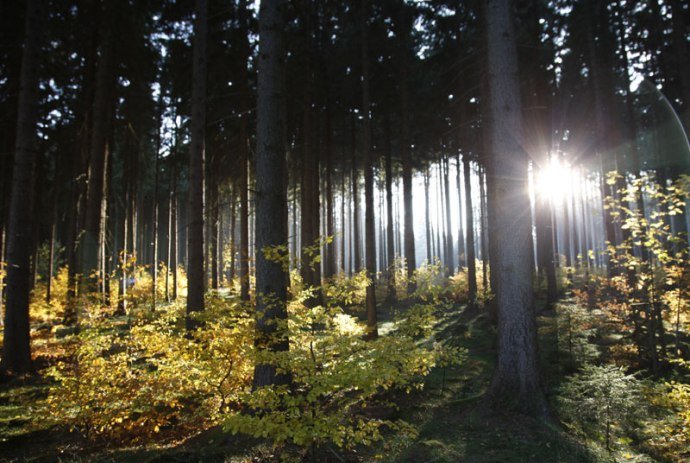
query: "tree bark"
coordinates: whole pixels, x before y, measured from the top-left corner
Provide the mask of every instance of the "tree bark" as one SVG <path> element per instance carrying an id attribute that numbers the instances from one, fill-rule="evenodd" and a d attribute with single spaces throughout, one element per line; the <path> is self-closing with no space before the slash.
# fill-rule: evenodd
<path id="1" fill-rule="evenodd" d="M 289 346 L 287 335 L 282 328 L 287 318 L 287 288 L 289 277 L 284 263 L 267 255 L 271 251 L 282 249 L 279 253 L 282 258 L 287 258 L 288 231 L 287 220 L 287 172 L 285 146 L 286 129 L 284 84 L 286 51 L 284 37 L 284 11 L 286 4 L 284 0 L 263 0 L 260 5 L 259 18 L 258 91 L 257 116 L 257 145 L 255 169 L 256 181 L 256 298 L 257 348 L 272 351 L 287 351 Z M 253 388 L 288 382 L 288 375 L 277 372 L 274 364 L 260 363 L 255 366 Z"/>
<path id="2" fill-rule="evenodd" d="M 193 79 L 192 95 L 191 140 L 189 170 L 189 200 L 187 220 L 188 224 L 188 272 L 188 293 L 186 311 L 186 327 L 189 332 L 197 327 L 198 323 L 193 317 L 193 313 L 204 310 L 205 281 L 204 262 L 204 174 L 205 152 L 206 90 L 207 68 L 207 25 L 208 7 L 207 0 L 196 0 L 196 14 L 194 26 Z"/>
<path id="3" fill-rule="evenodd" d="M 360 5 L 362 84 L 363 139 L 362 144 L 364 152 L 365 162 L 364 174 L 365 178 L 365 253 L 367 276 L 370 281 L 366 291 L 366 303 L 368 338 L 375 339 L 378 334 L 375 287 L 376 267 L 376 248 L 375 237 L 373 157 L 371 142 L 370 86 L 369 71 L 368 32 L 368 17 L 369 5 L 368 0 L 361 0 Z"/>
<path id="4" fill-rule="evenodd" d="M 109 137 L 108 137 L 113 107 L 112 94 L 115 83 L 115 59 L 113 47 L 113 26 L 105 25 L 101 29 L 101 54 L 98 61 L 95 92 L 93 104 L 93 121 L 89 153 L 88 180 L 83 238 L 81 243 L 82 279 L 85 293 L 90 294 L 98 292 L 103 276 L 102 272 L 103 264 L 101 256 L 101 249 L 105 236 L 105 220 L 104 199 L 106 195 L 108 159 L 110 155 Z M 103 16 L 107 18 L 115 7 L 114 0 L 107 0 L 103 6 Z"/>
<path id="5" fill-rule="evenodd" d="M 475 250 L 474 221 L 473 215 L 471 187 L 471 176 L 469 155 L 466 152 L 463 156 L 464 183 L 466 212 L 466 235 L 467 257 L 468 279 L 468 300 L 471 307 L 476 303 L 477 291 L 476 261 Z"/>
<path id="6" fill-rule="evenodd" d="M 39 94 L 39 73 L 42 33 L 41 21 L 45 6 L 41 0 L 28 0 L 26 7 L 25 41 L 21 67 L 17 130 L 10 204 L 10 211 L 7 235 L 7 300 L 4 316 L 2 370 L 17 374 L 29 373 L 33 370 L 30 343 L 29 305 L 30 289 L 30 265 L 33 233 L 34 181 L 35 167 L 38 149 L 37 130 Z"/>
<path id="7" fill-rule="evenodd" d="M 488 43 L 488 56 L 492 149 L 488 164 L 489 174 L 494 180 L 488 185 L 494 198 L 492 202 L 497 241 L 491 244 L 496 247 L 497 265 L 492 271 L 497 273 L 498 286 L 496 293 L 498 312 L 498 360 L 488 393 L 489 401 L 493 407 L 507 408 L 539 417 L 548 417 L 548 410 L 540 379 L 537 342 L 537 336 L 532 287 L 532 258 L 530 204 L 528 193 L 528 159 L 521 146 L 522 125 L 520 96 L 518 82 L 517 49 L 515 40 L 511 4 L 509 0 L 488 0 L 486 6 L 486 23 Z"/>
<path id="8" fill-rule="evenodd" d="M 388 302 L 391 303 L 395 301 L 396 297 L 395 265 L 394 232 L 393 207 L 392 178 L 392 151 L 390 118 L 386 116 L 386 138 L 385 169 L 386 211 L 386 239 L 387 253 L 386 270 L 388 273 Z"/>

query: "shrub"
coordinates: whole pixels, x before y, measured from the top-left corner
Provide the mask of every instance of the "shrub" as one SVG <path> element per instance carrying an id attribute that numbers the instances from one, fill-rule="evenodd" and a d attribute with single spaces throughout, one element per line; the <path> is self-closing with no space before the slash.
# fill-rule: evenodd
<path id="1" fill-rule="evenodd" d="M 57 423 L 62 423 L 91 439 L 103 438 L 112 441 L 140 441 L 164 431 L 173 434 L 216 422 L 220 413 L 237 406 L 237 394 L 250 383 L 252 366 L 248 361 L 249 353 L 253 348 L 252 333 L 253 320 L 239 304 L 210 304 L 207 310 L 204 328 L 188 339 L 180 329 L 184 314 L 181 306 L 173 305 L 159 311 L 152 320 L 136 315 L 131 327 L 107 319 L 84 328 L 74 340 L 71 357 L 50 369 L 49 374 L 56 382 L 38 415 Z"/>
<path id="2" fill-rule="evenodd" d="M 393 389 L 407 391 L 422 387 L 421 380 L 440 359 L 448 363 L 451 351 L 435 343 L 420 345 L 414 338 L 428 332 L 429 315 L 426 311 L 420 310 L 421 316 L 411 316 L 398 322 L 399 328 L 394 335 L 380 337 L 373 341 L 364 341 L 365 326 L 336 307 L 309 307 L 291 304 L 287 329 L 290 342 L 290 352 L 257 352 L 256 362 L 275 364 L 279 371 L 290 372 L 291 385 L 263 387 L 244 393 L 241 399 L 246 409 L 228 415 L 224 426 L 234 433 L 240 432 L 259 437 L 269 437 L 277 443 L 288 442 L 309 448 L 329 443 L 348 448 L 360 444 L 367 444 L 380 439 L 382 427 L 400 430 L 408 429 L 404 422 L 367 413 L 367 409 L 392 406 L 383 392 Z M 456 349 L 451 355 L 457 362 L 465 353 Z"/>
<path id="3" fill-rule="evenodd" d="M 558 401 L 560 413 L 567 425 L 579 433 L 603 438 L 607 450 L 611 450 L 611 440 L 623 428 L 631 424 L 635 417 L 635 411 L 640 412 L 641 384 L 634 376 L 626 374 L 622 368 L 610 365 L 595 366 L 587 364 L 580 372 L 569 377 L 559 390 Z M 603 426 L 603 437 L 600 430 Z"/>

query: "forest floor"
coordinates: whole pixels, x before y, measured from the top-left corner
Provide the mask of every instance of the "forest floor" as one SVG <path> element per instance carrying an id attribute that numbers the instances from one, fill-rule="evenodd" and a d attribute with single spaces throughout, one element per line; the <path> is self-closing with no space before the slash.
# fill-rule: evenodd
<path id="1" fill-rule="evenodd" d="M 615 454 L 606 452 L 599 443 L 583 442 L 558 425 L 507 414 L 488 413 L 482 402 L 482 395 L 489 383 L 495 352 L 493 328 L 484 313 L 457 306 L 442 317 L 435 336 L 468 349 L 468 360 L 459 367 L 437 368 L 426 378 L 423 390 L 397 396 L 398 409 L 391 418 L 402 418 L 416 429 L 415 438 L 391 434 L 375 445 L 346 453 L 332 448 L 325 448 L 316 453 L 312 461 L 341 463 L 379 461 L 386 463 L 403 462 L 435 463 L 448 462 L 513 462 L 649 462 L 654 460 L 621 444 Z M 62 428 L 30 425 L 31 408 L 37 399 L 45 395 L 49 385 L 44 378 L 22 379 L 0 384 L 0 461 L 55 462 L 77 461 L 116 462 L 243 462 L 280 461 L 269 444 L 253 439 L 225 434 L 218 426 L 181 442 L 163 445 L 150 445 L 133 448 L 115 448 L 90 444 L 81 437 Z M 564 378 L 560 368 L 552 328 L 555 317 L 549 313 L 540 317 L 541 347 L 546 382 L 550 391 Z"/>

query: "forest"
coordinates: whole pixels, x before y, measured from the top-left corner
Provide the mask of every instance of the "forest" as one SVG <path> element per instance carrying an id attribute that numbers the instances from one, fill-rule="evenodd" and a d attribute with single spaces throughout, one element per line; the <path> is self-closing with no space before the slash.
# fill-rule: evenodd
<path id="1" fill-rule="evenodd" d="M 690 143 L 690 4 L 682 0 L 0 0 L 0 433 L 0 462 L 431 462 L 678 463 L 690 461 Z"/>

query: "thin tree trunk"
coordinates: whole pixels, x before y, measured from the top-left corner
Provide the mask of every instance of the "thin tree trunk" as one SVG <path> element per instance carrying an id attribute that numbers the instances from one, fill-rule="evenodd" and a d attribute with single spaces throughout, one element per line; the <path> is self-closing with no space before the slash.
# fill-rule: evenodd
<path id="1" fill-rule="evenodd" d="M 351 154 L 352 164 L 352 190 L 351 188 L 353 211 L 353 236 L 352 243 L 354 260 L 353 267 L 355 273 L 361 271 L 361 265 L 360 234 L 359 236 L 360 220 L 359 203 L 360 199 L 358 191 L 359 181 L 359 173 L 357 164 L 356 133 L 355 118 L 354 113 L 351 116 L 351 146 L 352 150 Z"/>
<path id="2" fill-rule="evenodd" d="M 55 246 L 57 223 L 58 219 L 57 214 L 58 207 L 57 206 L 57 198 L 58 196 L 56 190 L 53 193 L 53 210 L 49 246 L 49 255 L 48 270 L 46 292 L 46 301 L 49 305 L 52 300 L 52 281 L 54 277 L 55 255 Z"/>
<path id="3" fill-rule="evenodd" d="M 450 172 L 448 156 L 446 154 L 443 161 L 443 185 L 445 209 L 445 228 L 444 235 L 446 259 L 446 267 L 448 276 L 452 275 L 454 271 L 453 242 L 451 219 L 450 194 L 449 179 Z M 461 197 L 459 197 L 459 201 L 461 202 Z"/>
<path id="4" fill-rule="evenodd" d="M 154 185 L 152 215 L 153 226 L 152 237 L 153 243 L 152 276 L 152 310 L 156 310 L 157 297 L 158 275 L 158 230 L 159 210 L 158 203 L 159 181 L 159 156 L 161 141 L 160 127 L 162 120 L 162 115 L 163 111 L 162 102 L 159 97 L 159 118 L 157 119 L 156 134 L 156 150 L 154 154 L 155 158 L 154 167 Z"/>
<path id="5" fill-rule="evenodd" d="M 387 257 L 386 266 L 386 270 L 388 273 L 388 302 L 391 303 L 395 301 L 396 297 L 395 266 L 394 233 L 393 208 L 392 177 L 392 151 L 390 117 L 386 116 L 386 142 L 385 165 L 385 178 L 386 200 L 387 209 L 386 210 L 386 219 L 387 223 L 386 230 Z"/>
<path id="6" fill-rule="evenodd" d="M 472 202 L 470 162 L 467 152 L 463 157 L 464 182 L 466 211 L 466 235 L 467 257 L 468 279 L 468 300 L 470 305 L 475 305 L 477 294 L 476 261 L 475 250 L 474 222 Z"/>
<path id="7" fill-rule="evenodd" d="M 414 273 L 416 266 L 416 256 L 414 232 L 414 217 L 412 193 L 412 171 L 410 151 L 411 143 L 409 125 L 409 104 L 408 61 L 411 30 L 414 20 L 408 9 L 400 7 L 400 22 L 402 29 L 400 35 L 402 55 L 400 59 L 401 69 L 399 73 L 400 79 L 401 107 L 401 145 L 404 216 L 404 243 L 407 277 L 408 281 L 407 290 L 408 294 L 412 294 L 415 290 Z"/>
<path id="8" fill-rule="evenodd" d="M 463 208 L 462 193 L 461 170 L 461 157 L 460 150 L 458 149 L 456 161 L 457 163 L 457 178 L 458 200 L 459 225 L 458 232 L 458 266 L 461 268 L 466 265 L 467 261 L 466 247 L 469 248 L 469 244 L 465 242 L 465 231 L 463 228 L 462 214 Z M 467 157 L 466 153 L 463 157 Z M 468 229 L 467 233 L 469 233 Z"/>
<path id="9" fill-rule="evenodd" d="M 429 182 L 430 184 L 429 175 L 429 169 L 427 165 L 424 174 L 424 181 L 425 203 L 425 219 L 426 241 L 426 245 L 427 263 L 429 264 L 433 263 L 432 246 L 432 239 L 430 219 L 430 203 Z"/>
<path id="10" fill-rule="evenodd" d="M 101 257 L 101 249 L 104 238 L 105 214 L 103 199 L 106 195 L 106 178 L 110 152 L 108 134 L 113 106 L 111 96 L 115 82 L 114 67 L 113 33 L 112 26 L 103 26 L 101 30 L 101 53 L 98 63 L 95 94 L 93 105 L 93 127 L 91 136 L 88 183 L 86 198 L 86 206 L 83 238 L 81 245 L 82 272 L 85 292 L 94 293 L 98 292 L 101 280 L 104 276 L 101 271 L 103 264 Z M 103 16 L 108 17 L 114 7 L 114 0 L 107 0 L 103 6 Z"/>
<path id="11" fill-rule="evenodd" d="M 370 86 L 369 77 L 368 22 L 368 0 L 361 0 L 360 5 L 361 49 L 362 73 L 363 148 L 365 159 L 365 252 L 367 276 L 370 282 L 366 289 L 367 337 L 374 340 L 378 335 L 375 287 L 376 264 L 374 201 L 373 156 L 371 142 Z"/>

